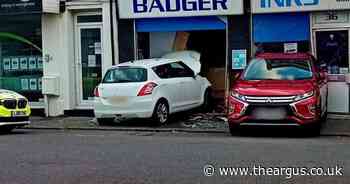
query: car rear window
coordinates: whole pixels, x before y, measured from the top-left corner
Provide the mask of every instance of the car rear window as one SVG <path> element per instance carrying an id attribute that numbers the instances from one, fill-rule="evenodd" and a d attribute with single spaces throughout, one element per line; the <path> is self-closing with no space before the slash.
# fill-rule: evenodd
<path id="1" fill-rule="evenodd" d="M 143 82 L 147 80 L 147 69 L 143 68 L 129 67 L 120 67 L 116 68 L 108 70 L 104 78 L 102 83 L 120 83 L 139 82 Z"/>
<path id="2" fill-rule="evenodd" d="M 300 80 L 311 79 L 313 75 L 310 62 L 309 60 L 275 59 L 253 59 L 249 64 L 244 74 L 244 79 L 247 80 Z"/>

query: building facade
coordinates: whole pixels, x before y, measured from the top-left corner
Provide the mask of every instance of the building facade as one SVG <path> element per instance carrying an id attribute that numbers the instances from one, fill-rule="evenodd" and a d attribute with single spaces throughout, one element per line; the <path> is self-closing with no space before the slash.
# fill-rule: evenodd
<path id="1" fill-rule="evenodd" d="M 0 0 L 0 62 L 0 88 L 14 90 L 28 97 L 33 108 L 45 110 L 47 116 L 57 116 L 81 110 L 88 111 L 88 115 L 93 115 L 93 91 L 105 72 L 110 66 L 131 60 L 158 57 L 170 52 L 185 50 L 194 50 L 201 53 L 202 75 L 208 78 L 213 85 L 216 97 L 223 99 L 228 95 L 233 73 L 244 68 L 249 59 L 259 52 L 311 52 L 328 66 L 329 76 L 329 111 L 337 113 L 350 113 L 349 66 L 350 42 L 349 38 L 350 22 L 349 14 L 350 6 L 349 1 L 327 0 L 205 0 L 119 0 L 115 1 L 97 0 L 71 0 L 67 1 L 51 0 Z"/>
<path id="2" fill-rule="evenodd" d="M 328 111 L 336 113 L 349 113 L 349 57 L 349 31 L 350 26 L 349 15 L 350 1 L 326 0 L 302 0 L 298 1 L 290 0 L 251 0 L 252 12 L 252 48 L 254 52 L 258 51 L 277 52 L 311 52 L 318 60 L 326 65 L 328 69 L 329 90 L 328 99 Z"/>

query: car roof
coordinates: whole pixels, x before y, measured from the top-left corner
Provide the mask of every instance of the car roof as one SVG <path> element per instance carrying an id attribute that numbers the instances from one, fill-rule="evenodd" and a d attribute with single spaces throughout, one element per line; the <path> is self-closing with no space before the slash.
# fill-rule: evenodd
<path id="1" fill-rule="evenodd" d="M 311 54 L 307 53 L 261 53 L 256 56 L 256 58 L 267 59 L 275 59 L 298 60 L 310 59 L 312 56 Z"/>
<path id="2" fill-rule="evenodd" d="M 112 67 L 112 68 L 123 67 L 135 67 L 150 68 L 161 65 L 169 63 L 175 62 L 178 60 L 172 59 L 156 58 L 154 59 L 147 59 L 131 61 L 123 63 L 113 66 Z"/>

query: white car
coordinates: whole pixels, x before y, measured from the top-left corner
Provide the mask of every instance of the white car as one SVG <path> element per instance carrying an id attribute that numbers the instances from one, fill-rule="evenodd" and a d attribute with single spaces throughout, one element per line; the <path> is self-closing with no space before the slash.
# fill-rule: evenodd
<path id="1" fill-rule="evenodd" d="M 210 82 L 205 78 L 198 75 L 201 67 L 199 60 L 200 54 L 193 51 L 181 51 L 183 52 L 172 53 L 167 55 L 162 58 L 142 60 L 124 63 L 111 67 L 106 73 L 101 84 L 98 85 L 95 90 L 95 101 L 94 112 L 97 119 L 98 123 L 102 124 L 107 122 L 111 122 L 116 118 L 122 119 L 133 118 L 151 118 L 159 125 L 165 124 L 168 120 L 170 114 L 191 109 L 202 106 L 208 106 L 210 99 Z"/>

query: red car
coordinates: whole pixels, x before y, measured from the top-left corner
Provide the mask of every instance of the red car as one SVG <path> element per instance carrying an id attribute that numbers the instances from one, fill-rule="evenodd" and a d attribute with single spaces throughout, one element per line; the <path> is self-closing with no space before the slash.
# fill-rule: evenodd
<path id="1" fill-rule="evenodd" d="M 282 53 L 263 53 L 250 61 L 246 69 L 236 77 L 229 99 L 229 127 L 232 134 L 236 133 L 239 126 L 248 125 L 261 126 L 259 125 L 278 126 L 299 126 L 306 127 L 309 132 L 319 134 L 321 121 L 326 119 L 327 113 L 327 74 L 322 68 L 312 55 L 305 53 L 288 54 Z"/>

